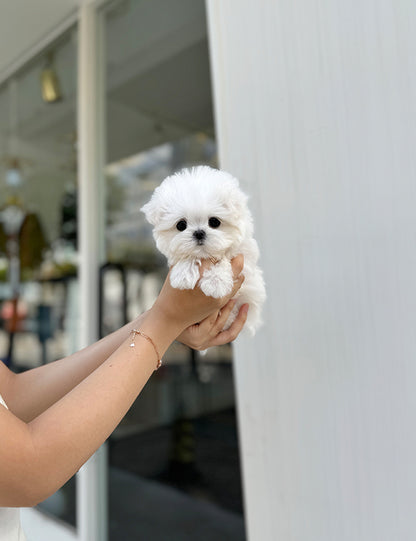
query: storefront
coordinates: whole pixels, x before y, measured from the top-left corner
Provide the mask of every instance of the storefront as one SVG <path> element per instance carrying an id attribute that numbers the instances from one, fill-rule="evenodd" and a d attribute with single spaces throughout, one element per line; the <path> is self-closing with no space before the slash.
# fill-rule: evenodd
<path id="1" fill-rule="evenodd" d="M 0 88 L 0 150 L 2 158 L 0 281 L 2 310 L 1 356 L 16 371 L 60 358 L 102 336 L 151 305 L 166 274 L 166 263 L 157 250 L 140 208 L 165 176 L 182 167 L 197 164 L 218 165 L 215 133 L 205 6 L 203 0 L 186 0 L 118 1 L 87 3 L 68 15 L 59 36 L 53 32 L 38 51 L 5 77 Z M 183 528 L 204 528 L 205 534 L 244 540 L 243 508 L 235 406 L 231 346 L 212 348 L 204 358 L 178 343 L 170 349 L 163 367 L 153 378 L 109 441 L 62 490 L 38 507 L 72 527 L 80 539 L 103 541 L 108 536 L 134 539 L 138 531 L 143 538 L 170 533 L 185 540 Z M 149 502 L 141 512 L 136 502 L 146 495 L 156 508 L 149 516 Z M 176 519 L 163 518 L 163 509 L 174 506 Z M 193 520 L 185 520 L 192 510 Z"/>

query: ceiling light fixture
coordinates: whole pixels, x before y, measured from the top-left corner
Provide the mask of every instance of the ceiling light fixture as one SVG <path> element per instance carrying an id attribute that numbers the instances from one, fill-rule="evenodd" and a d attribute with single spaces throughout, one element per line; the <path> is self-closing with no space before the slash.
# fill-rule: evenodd
<path id="1" fill-rule="evenodd" d="M 53 52 L 50 52 L 47 57 L 46 65 L 45 66 L 41 73 L 41 84 L 42 96 L 43 100 L 47 103 L 54 103 L 61 100 L 62 98 L 59 81 L 53 63 L 54 57 Z"/>

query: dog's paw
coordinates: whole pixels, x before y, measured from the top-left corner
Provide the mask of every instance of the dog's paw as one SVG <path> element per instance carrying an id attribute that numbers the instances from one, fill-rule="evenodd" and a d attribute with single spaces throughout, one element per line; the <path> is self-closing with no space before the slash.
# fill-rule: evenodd
<path id="1" fill-rule="evenodd" d="M 173 288 L 178 289 L 192 289 L 195 287 L 200 276 L 199 267 L 197 264 L 193 263 L 182 262 L 178 263 L 172 267 L 170 277 L 170 282 Z"/>
<path id="2" fill-rule="evenodd" d="M 233 287 L 233 278 L 231 270 L 231 266 L 226 266 L 218 264 L 206 269 L 200 282 L 200 287 L 204 294 L 215 298 L 219 298 L 223 297 L 231 292 Z"/>
<path id="3" fill-rule="evenodd" d="M 225 287 L 222 283 L 216 280 L 202 280 L 200 284 L 201 289 L 205 295 L 215 298 L 220 298 L 225 296 L 230 290 Z"/>

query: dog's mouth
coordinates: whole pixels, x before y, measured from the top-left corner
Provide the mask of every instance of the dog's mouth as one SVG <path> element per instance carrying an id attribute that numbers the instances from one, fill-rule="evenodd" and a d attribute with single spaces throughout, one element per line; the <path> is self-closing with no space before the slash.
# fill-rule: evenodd
<path id="1" fill-rule="evenodd" d="M 200 241 L 195 241 L 194 248 L 194 252 L 193 250 L 194 255 L 195 255 L 200 258 L 206 258 L 210 256 L 210 255 L 207 249 L 206 242 L 207 241 L 202 240 Z"/>

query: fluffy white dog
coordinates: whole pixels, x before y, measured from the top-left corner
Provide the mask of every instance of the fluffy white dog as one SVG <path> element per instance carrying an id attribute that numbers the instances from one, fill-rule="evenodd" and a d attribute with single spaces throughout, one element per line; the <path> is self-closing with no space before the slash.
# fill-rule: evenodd
<path id="1" fill-rule="evenodd" d="M 244 282 L 236 296 L 237 303 L 225 326 L 226 329 L 235 318 L 242 304 L 249 303 L 249 309 L 246 327 L 254 334 L 261 322 L 261 307 L 266 297 L 262 272 L 257 265 L 259 254 L 258 246 L 253 236 L 253 220 L 247 205 L 247 197 L 241 190 L 237 179 L 225 172 L 205 166 L 200 166 L 190 169 L 185 169 L 166 178 L 154 192 L 150 201 L 141 208 L 150 223 L 154 226 L 153 233 L 158 249 L 168 258 L 168 264 L 172 267 L 170 277 L 173 288 L 186 289 L 194 288 L 200 277 L 200 265 L 202 259 L 210 259 L 213 265 L 204 271 L 198 286 L 206 295 L 218 298 L 223 297 L 231 291 L 233 286 L 233 276 L 230 260 L 240 253 L 244 255 Z"/>

